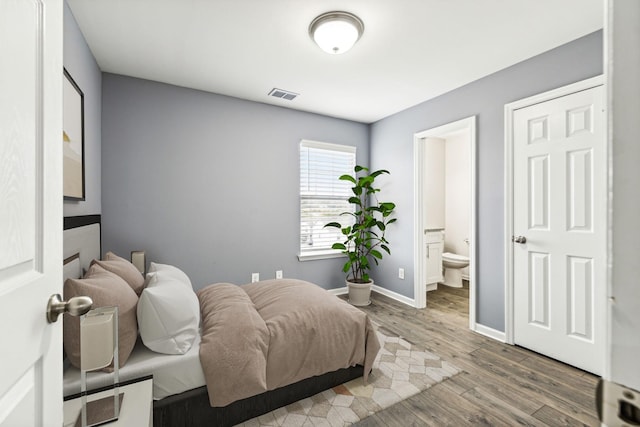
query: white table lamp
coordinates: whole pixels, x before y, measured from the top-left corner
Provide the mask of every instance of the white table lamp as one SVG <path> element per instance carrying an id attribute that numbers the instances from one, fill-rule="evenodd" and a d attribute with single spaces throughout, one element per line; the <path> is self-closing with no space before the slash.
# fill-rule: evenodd
<path id="1" fill-rule="evenodd" d="M 117 420 L 119 416 L 121 402 L 124 395 L 119 393 L 118 329 L 118 307 L 101 307 L 90 311 L 80 319 L 81 387 L 81 396 L 82 406 L 76 427 L 88 427 L 98 425 Z M 87 373 L 93 371 L 104 368 L 110 365 L 113 360 L 114 396 L 93 401 L 87 401 L 86 379 Z"/>

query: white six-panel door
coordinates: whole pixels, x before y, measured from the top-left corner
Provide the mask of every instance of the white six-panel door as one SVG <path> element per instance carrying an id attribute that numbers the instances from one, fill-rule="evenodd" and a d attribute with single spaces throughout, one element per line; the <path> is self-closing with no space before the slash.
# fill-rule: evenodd
<path id="1" fill-rule="evenodd" d="M 513 243 L 514 342 L 518 344 L 596 374 L 601 374 L 604 366 L 605 343 L 606 251 L 606 143 L 604 106 L 605 96 L 603 87 L 599 86 L 515 110 L 513 114 L 513 231 L 517 241 Z"/>
<path id="2" fill-rule="evenodd" d="M 62 342 L 61 323 L 47 324 L 45 312 L 49 295 L 62 291 L 62 71 L 62 0 L 0 0 L 0 167 L 0 426 L 62 426 Z"/>

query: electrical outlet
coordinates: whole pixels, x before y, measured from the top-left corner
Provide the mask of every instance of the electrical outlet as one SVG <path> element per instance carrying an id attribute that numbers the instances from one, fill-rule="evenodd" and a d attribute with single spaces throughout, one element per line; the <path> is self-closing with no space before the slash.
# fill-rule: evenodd
<path id="1" fill-rule="evenodd" d="M 404 279 L 405 277 L 405 273 L 404 268 L 399 268 L 398 272 L 398 276 L 400 279 Z"/>
<path id="2" fill-rule="evenodd" d="M 283 277 L 283 271 L 281 270 L 277 270 L 275 273 L 275 278 L 278 279 L 282 279 Z"/>
<path id="3" fill-rule="evenodd" d="M 260 280 L 259 277 L 259 273 L 252 273 L 251 280 L 252 283 L 257 282 Z"/>

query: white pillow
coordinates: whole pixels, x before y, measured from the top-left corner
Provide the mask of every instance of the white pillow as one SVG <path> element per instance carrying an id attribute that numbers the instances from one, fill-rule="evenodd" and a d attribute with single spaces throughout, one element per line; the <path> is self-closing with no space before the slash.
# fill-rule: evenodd
<path id="1" fill-rule="evenodd" d="M 163 272 L 163 275 L 167 275 L 186 284 L 190 288 L 192 289 L 192 284 L 188 276 L 183 271 L 176 267 L 171 265 L 150 262 L 149 273 L 159 272 Z"/>
<path id="2" fill-rule="evenodd" d="M 150 350 L 160 353 L 169 354 L 185 354 L 190 348 L 199 332 L 200 314 L 199 300 L 191 287 L 187 289 L 184 283 L 158 271 L 149 275 L 149 283 L 140 296 L 137 307 L 137 315 L 139 331 L 143 342 Z"/>

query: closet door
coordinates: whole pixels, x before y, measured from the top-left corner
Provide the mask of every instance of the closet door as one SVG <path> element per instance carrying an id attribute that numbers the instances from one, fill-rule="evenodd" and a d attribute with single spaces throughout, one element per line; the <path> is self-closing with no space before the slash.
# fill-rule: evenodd
<path id="1" fill-rule="evenodd" d="M 515 110 L 513 115 L 513 209 L 514 339 L 515 343 L 596 374 L 601 374 L 604 369 L 606 288 L 606 172 L 605 93 L 602 85 Z"/>

